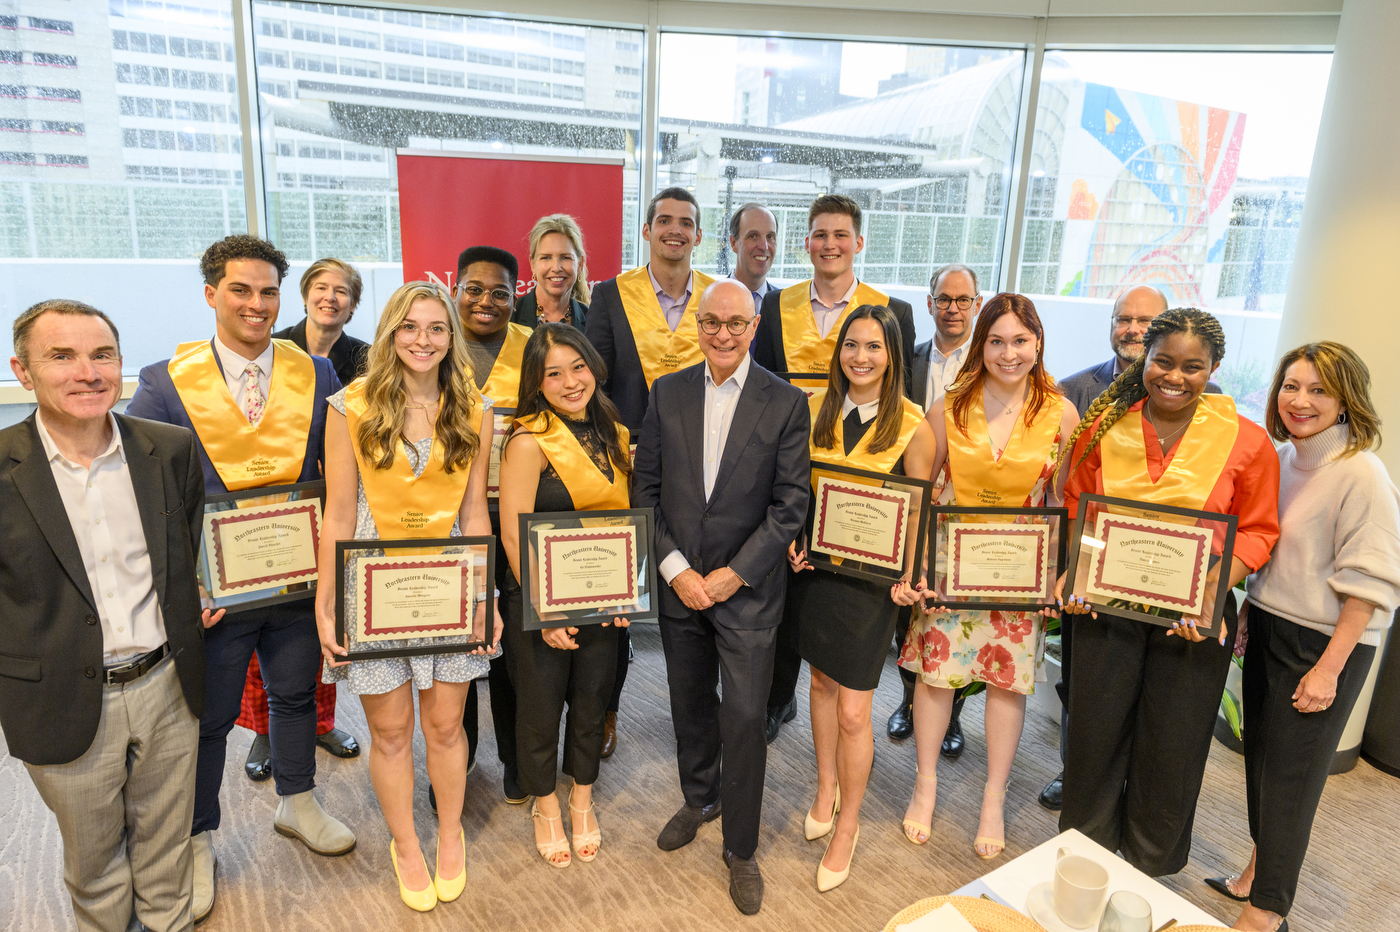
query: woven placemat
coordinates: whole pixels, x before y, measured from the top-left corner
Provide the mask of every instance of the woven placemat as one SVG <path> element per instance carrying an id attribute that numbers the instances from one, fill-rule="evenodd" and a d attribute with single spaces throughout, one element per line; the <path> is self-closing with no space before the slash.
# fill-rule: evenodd
<path id="1" fill-rule="evenodd" d="M 884 927 L 884 932 L 894 932 L 899 925 L 911 922 L 948 903 L 953 904 L 960 914 L 979 932 L 1046 932 L 1043 926 L 1011 908 L 981 897 L 949 896 L 936 896 L 919 901 L 896 914 Z"/>

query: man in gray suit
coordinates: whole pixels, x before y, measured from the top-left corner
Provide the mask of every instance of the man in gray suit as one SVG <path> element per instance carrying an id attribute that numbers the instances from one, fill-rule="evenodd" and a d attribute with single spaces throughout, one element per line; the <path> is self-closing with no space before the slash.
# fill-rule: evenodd
<path id="1" fill-rule="evenodd" d="M 10 754 L 23 761 L 44 803 L 54 812 L 63 841 L 64 876 L 78 929 L 124 932 L 134 918 L 152 932 L 190 929 L 193 864 L 189 833 L 205 676 L 202 629 L 222 617 L 201 610 L 194 568 L 205 501 L 202 465 L 189 430 L 111 413 L 121 391 L 122 370 L 117 331 L 104 313 L 77 301 L 49 300 L 29 308 L 15 320 L 12 371 L 38 402 L 36 414 L 0 433 L 0 719 Z"/>
<path id="2" fill-rule="evenodd" d="M 660 619 L 684 804 L 660 833 L 657 846 L 670 852 L 691 842 L 702 824 L 723 815 L 724 859 L 730 870 L 730 896 L 747 916 L 759 911 L 764 887 L 756 856 L 766 760 L 765 722 L 777 637 L 787 586 L 786 552 L 805 522 L 809 497 L 809 409 L 803 392 L 754 363 L 748 351 L 757 320 L 748 286 L 729 278 L 708 285 L 699 302 L 698 333 L 705 362 L 657 379 L 650 394 L 633 472 L 633 507 L 655 509 L 658 569 L 666 584 L 660 587 Z"/>
<path id="3" fill-rule="evenodd" d="M 759 313 L 763 297 L 769 292 L 777 289 L 766 280 L 777 252 L 777 231 L 775 216 L 760 202 L 747 202 L 739 207 L 731 217 L 729 227 L 729 245 L 735 256 L 735 267 L 733 278 L 743 283 L 753 295 L 755 314 Z"/>

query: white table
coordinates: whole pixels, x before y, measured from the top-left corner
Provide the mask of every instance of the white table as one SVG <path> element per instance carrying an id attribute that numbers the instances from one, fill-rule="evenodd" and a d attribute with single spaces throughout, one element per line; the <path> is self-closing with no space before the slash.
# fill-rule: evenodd
<path id="1" fill-rule="evenodd" d="M 1173 918 L 1181 925 L 1202 925 L 1223 926 L 1220 920 L 1206 913 L 1076 830 L 1069 830 L 990 872 L 980 879 L 954 892 L 955 895 L 977 896 L 986 891 L 1023 914 L 1029 915 L 1026 904 L 1029 891 L 1039 883 L 1052 880 L 1058 849 L 1068 847 L 1073 854 L 1085 856 L 1101 864 L 1109 873 L 1109 893 L 1127 889 L 1142 896 L 1151 904 L 1154 928 Z"/>

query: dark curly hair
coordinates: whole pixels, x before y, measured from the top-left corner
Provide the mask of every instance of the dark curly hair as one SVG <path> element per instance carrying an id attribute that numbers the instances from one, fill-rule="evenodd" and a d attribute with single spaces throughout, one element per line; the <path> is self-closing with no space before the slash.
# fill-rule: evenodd
<path id="1" fill-rule="evenodd" d="M 200 270 L 206 284 L 216 288 L 225 275 L 227 263 L 232 260 L 253 259 L 264 261 L 274 266 L 278 273 L 279 284 L 289 271 L 290 265 L 284 254 L 268 241 L 251 235 L 240 234 L 227 237 L 212 244 L 201 257 Z"/>

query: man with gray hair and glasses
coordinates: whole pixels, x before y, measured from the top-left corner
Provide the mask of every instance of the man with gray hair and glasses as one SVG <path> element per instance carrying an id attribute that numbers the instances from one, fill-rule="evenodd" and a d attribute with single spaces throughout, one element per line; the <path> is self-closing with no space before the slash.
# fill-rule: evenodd
<path id="1" fill-rule="evenodd" d="M 9 753 L 23 762 L 40 796 L 56 818 L 63 844 L 63 873 L 76 927 L 84 932 L 124 932 L 133 922 L 153 932 L 188 930 L 192 925 L 193 854 L 190 834 L 205 683 L 204 627 L 223 617 L 201 609 L 195 570 L 205 494 L 203 468 L 191 431 L 113 412 L 123 385 L 118 330 L 101 310 L 73 300 L 48 300 L 30 307 L 15 320 L 11 370 L 38 403 L 34 415 L 0 432 L 0 717 Z"/>
<path id="2" fill-rule="evenodd" d="M 1059 382 L 1059 387 L 1067 399 L 1081 415 L 1118 376 L 1144 353 L 1143 337 L 1153 320 L 1168 309 L 1168 299 L 1159 289 L 1148 285 L 1137 285 L 1124 289 L 1115 299 L 1110 316 L 1109 340 L 1113 355 L 1109 360 L 1071 375 Z M 1068 615 L 1061 615 L 1061 678 L 1055 687 L 1061 701 L 1061 753 L 1062 761 L 1068 728 L 1068 703 L 1073 621 Z M 1047 809 L 1058 811 L 1062 807 L 1063 771 L 1042 790 L 1038 801 Z M 1217 383 L 1208 382 L 1206 392 L 1221 393 Z"/>

